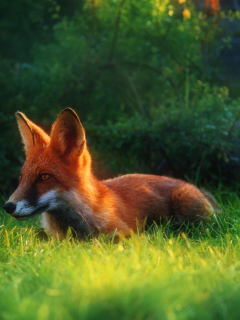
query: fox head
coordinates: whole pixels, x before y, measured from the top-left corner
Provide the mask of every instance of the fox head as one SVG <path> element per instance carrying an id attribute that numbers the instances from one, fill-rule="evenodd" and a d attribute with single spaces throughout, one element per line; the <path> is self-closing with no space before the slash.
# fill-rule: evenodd
<path id="1" fill-rule="evenodd" d="M 86 146 L 85 131 L 76 113 L 71 109 L 67 107 L 59 116 L 52 128 L 51 135 L 46 134 L 43 130 L 31 121 L 21 112 L 17 112 L 16 116 L 20 133 L 23 141 L 26 158 L 25 162 L 21 170 L 18 187 L 4 206 L 6 212 L 19 220 L 24 220 L 46 211 L 57 210 L 67 202 L 67 195 L 69 191 L 77 189 L 87 179 L 87 175 L 90 173 L 91 159 Z"/>

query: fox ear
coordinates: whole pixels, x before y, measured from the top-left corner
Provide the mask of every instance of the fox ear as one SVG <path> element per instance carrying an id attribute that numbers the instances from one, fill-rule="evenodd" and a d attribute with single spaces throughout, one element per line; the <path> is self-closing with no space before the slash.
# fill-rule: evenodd
<path id="1" fill-rule="evenodd" d="M 26 158 L 35 148 L 45 148 L 48 143 L 49 143 L 50 139 L 50 137 L 39 127 L 27 118 L 23 113 L 17 111 L 16 116 L 20 133 L 22 137 L 23 142 L 26 154 Z"/>
<path id="2" fill-rule="evenodd" d="M 85 140 L 85 132 L 83 127 L 78 116 L 71 108 L 66 108 L 68 109 L 63 110 L 59 116 L 52 129 L 50 145 L 61 157 L 69 159 L 69 158 L 74 159 L 78 158 L 81 154 L 84 148 Z"/>

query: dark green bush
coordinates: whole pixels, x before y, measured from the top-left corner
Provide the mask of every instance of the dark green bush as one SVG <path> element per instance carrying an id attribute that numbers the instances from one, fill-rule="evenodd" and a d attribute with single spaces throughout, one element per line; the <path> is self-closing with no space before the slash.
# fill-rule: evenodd
<path id="1" fill-rule="evenodd" d="M 239 164 L 236 125 L 238 118 L 238 106 L 236 101 L 230 101 L 226 89 L 213 86 L 220 67 L 220 55 L 225 39 L 218 39 L 218 19 L 210 19 L 202 12 L 196 12 L 190 1 L 180 4 L 175 0 L 156 1 L 114 0 L 82 1 L 79 6 L 72 0 L 78 7 L 75 14 L 64 5 L 64 0 L 58 3 L 66 11 L 66 15 L 50 1 L 47 6 L 53 7 L 50 16 L 53 30 L 46 41 L 33 42 L 31 59 L 8 60 L 0 59 L 0 96 L 2 107 L 0 133 L 1 140 L 0 151 L 1 167 L 0 184 L 4 190 L 13 189 L 13 176 L 18 177 L 18 171 L 22 161 L 20 138 L 14 118 L 14 113 L 18 110 L 25 112 L 29 118 L 41 125 L 49 131 L 51 124 L 62 109 L 68 106 L 72 107 L 77 111 L 87 128 L 89 143 L 95 159 L 97 173 L 101 176 L 131 172 L 168 173 L 177 177 L 187 177 L 201 183 L 205 179 L 229 181 L 231 176 L 236 180 Z M 32 10 L 35 6 L 26 1 Z M 45 12 L 45 8 L 41 7 L 41 13 Z M 42 26 L 45 18 L 40 18 Z M 56 12 L 57 20 L 53 17 Z"/>
<path id="2" fill-rule="evenodd" d="M 114 125 L 98 126 L 87 124 L 88 139 L 90 147 L 94 152 L 95 162 L 95 171 L 103 177 L 113 174 L 136 172 L 161 174 L 166 174 L 176 177 L 189 179 L 199 184 L 211 183 L 217 185 L 220 181 L 229 184 L 240 180 L 240 156 L 238 119 L 240 115 L 239 103 L 231 101 L 228 96 L 227 88 L 211 88 L 199 82 L 196 86 L 195 104 L 188 110 L 175 108 L 168 110 L 163 106 L 153 110 L 150 119 L 145 119 L 139 115 L 120 121 Z"/>
<path id="3" fill-rule="evenodd" d="M 0 37 L 1 58 L 8 59 L 12 59 L 16 61 L 27 62 L 32 61 L 32 54 L 31 56 L 32 47 L 41 43 L 46 43 L 52 40 L 52 27 L 64 17 L 72 17 L 76 12 L 80 13 L 82 10 L 83 0 L 42 0 L 35 1 L 27 0 L 1 0 L 0 5 L 0 28 L 1 32 Z"/>
<path id="4" fill-rule="evenodd" d="M 191 18 L 184 18 L 182 12 L 185 5 L 179 5 L 177 1 L 154 1 L 120 0 L 110 1 L 100 0 L 96 2 L 85 1 L 85 5 L 80 13 L 76 13 L 75 18 L 64 18 L 54 26 L 54 32 L 53 41 L 45 45 L 41 42 L 34 47 L 31 63 L 18 63 L 13 65 L 4 80 L 5 86 L 11 86 L 11 92 L 4 90 L 3 99 L 9 106 L 18 104 L 24 110 L 28 110 L 37 118 L 41 117 L 40 113 L 47 117 L 50 109 L 55 110 L 68 106 L 79 108 L 84 119 L 91 117 L 97 123 L 105 123 L 109 120 L 116 121 L 123 115 L 132 115 L 137 112 L 144 116 L 149 117 L 151 108 L 163 104 L 169 108 L 176 105 L 180 107 L 187 106 L 193 92 L 191 84 L 198 80 L 212 82 L 216 73 L 215 65 L 218 60 L 221 45 L 217 36 L 217 24 L 202 13 L 197 13 L 189 1 L 188 6 Z"/>

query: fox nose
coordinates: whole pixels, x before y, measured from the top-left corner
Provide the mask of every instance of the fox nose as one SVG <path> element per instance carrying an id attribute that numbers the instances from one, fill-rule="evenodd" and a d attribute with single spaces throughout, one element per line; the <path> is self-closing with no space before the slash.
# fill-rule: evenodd
<path id="1" fill-rule="evenodd" d="M 4 204 L 3 207 L 6 212 L 6 213 L 11 214 L 16 210 L 16 206 L 15 204 L 11 202 L 8 202 Z"/>

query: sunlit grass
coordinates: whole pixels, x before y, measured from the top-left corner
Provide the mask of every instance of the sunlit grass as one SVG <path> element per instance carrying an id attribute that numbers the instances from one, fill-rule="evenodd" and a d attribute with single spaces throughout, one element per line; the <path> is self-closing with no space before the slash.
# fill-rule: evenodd
<path id="1" fill-rule="evenodd" d="M 130 239 L 123 239 L 116 244 L 104 237 L 85 242 L 78 242 L 70 239 L 61 242 L 56 239 L 41 240 L 36 233 L 38 227 L 34 220 L 18 223 L 1 212 L 0 247 L 0 319 L 130 319 L 240 319 L 240 229 L 239 225 L 240 209 L 238 196 L 232 194 L 225 198 L 222 205 L 223 216 L 214 218 L 205 228 L 191 228 L 187 226 L 183 231 L 176 230 L 172 225 L 165 225 L 142 234 L 133 235 Z"/>

